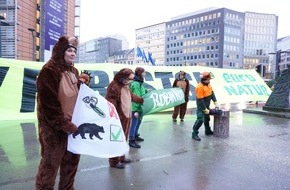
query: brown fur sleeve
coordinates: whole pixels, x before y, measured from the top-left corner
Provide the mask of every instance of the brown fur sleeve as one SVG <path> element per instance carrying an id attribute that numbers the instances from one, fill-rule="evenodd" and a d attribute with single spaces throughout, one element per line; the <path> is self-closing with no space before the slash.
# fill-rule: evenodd
<path id="1" fill-rule="evenodd" d="M 139 103 L 143 105 L 143 103 L 144 101 L 142 97 L 137 96 L 130 91 L 131 95 L 131 101 L 134 102 Z"/>
<path id="2" fill-rule="evenodd" d="M 186 84 L 185 94 L 185 98 L 187 98 L 188 100 L 190 87 L 189 80 L 187 79 L 185 80 Z"/>
<path id="3" fill-rule="evenodd" d="M 189 80 L 185 79 L 186 85 L 184 97 L 185 101 L 188 102 L 189 98 L 189 88 L 190 90 Z"/>
<path id="4" fill-rule="evenodd" d="M 116 83 L 117 82 L 112 82 L 107 88 L 106 96 L 105 98 L 110 102 L 111 102 L 116 108 L 118 103 L 117 102 L 120 98 L 120 93 L 121 93 Z"/>
<path id="5" fill-rule="evenodd" d="M 121 105 L 121 90 L 120 90 L 121 88 L 118 83 L 119 82 L 114 81 L 110 83 L 107 89 L 106 96 L 107 101 L 108 101 L 114 105 L 120 118 L 122 124 L 123 118 L 127 118 L 124 114 Z"/>

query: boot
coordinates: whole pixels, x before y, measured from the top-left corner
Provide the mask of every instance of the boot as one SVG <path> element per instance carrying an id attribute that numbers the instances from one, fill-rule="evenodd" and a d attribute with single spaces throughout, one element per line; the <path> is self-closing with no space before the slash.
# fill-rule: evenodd
<path id="1" fill-rule="evenodd" d="M 192 139 L 199 141 L 201 141 L 200 137 L 197 135 L 192 135 Z"/>
<path id="2" fill-rule="evenodd" d="M 201 140 L 199 136 L 198 137 L 199 132 L 198 131 L 201 126 L 203 122 L 200 120 L 196 120 L 195 124 L 193 126 L 192 139 L 199 141 Z"/>
<path id="3" fill-rule="evenodd" d="M 135 141 L 144 141 L 144 139 L 139 136 L 138 135 L 135 139 Z"/>
<path id="4" fill-rule="evenodd" d="M 207 136 L 212 135 L 213 135 L 213 132 L 210 127 L 209 123 L 210 119 L 209 116 L 205 116 L 204 124 L 205 128 L 205 135 L 209 135 Z"/>
<path id="5" fill-rule="evenodd" d="M 141 148 L 141 146 L 137 144 L 135 140 L 129 140 L 129 146 L 135 148 Z"/>
<path id="6" fill-rule="evenodd" d="M 207 126 L 205 122 L 205 135 L 210 136 L 208 135 L 213 135 L 213 132 L 210 127 L 209 124 Z"/>
<path id="7" fill-rule="evenodd" d="M 209 136 L 212 135 L 213 135 L 213 131 L 209 128 L 211 127 L 208 127 L 209 129 L 205 131 L 205 135 Z"/>
<path id="8" fill-rule="evenodd" d="M 124 164 L 123 164 L 119 162 L 118 163 L 114 165 L 111 165 L 109 166 L 115 168 L 120 169 L 124 169 L 125 168 Z"/>

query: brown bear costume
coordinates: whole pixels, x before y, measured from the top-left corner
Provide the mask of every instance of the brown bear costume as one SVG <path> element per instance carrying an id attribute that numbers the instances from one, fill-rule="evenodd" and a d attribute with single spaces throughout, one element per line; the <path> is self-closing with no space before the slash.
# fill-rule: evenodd
<path id="1" fill-rule="evenodd" d="M 58 40 L 53 49 L 51 58 L 42 68 L 37 79 L 37 112 L 38 124 L 39 140 L 41 147 L 41 158 L 35 184 L 36 189 L 54 189 L 55 181 L 59 167 L 60 169 L 60 174 L 59 189 L 64 190 L 70 190 L 74 189 L 73 185 L 75 176 L 80 158 L 80 156 L 67 151 L 67 147 L 68 135 L 78 130 L 76 125 L 71 122 L 71 120 L 79 89 L 80 80 L 78 80 L 79 74 L 73 63 L 64 61 L 67 50 L 74 59 L 78 43 L 78 39 L 74 37 L 69 38 L 64 36 Z"/>
<path id="2" fill-rule="evenodd" d="M 128 68 L 124 68 L 117 72 L 113 80 L 109 85 L 107 89 L 106 95 L 106 99 L 114 105 L 120 118 L 120 119 L 126 140 L 128 140 L 129 130 L 130 130 L 131 114 L 132 114 L 131 109 L 131 102 L 137 102 L 143 104 L 143 98 L 137 96 L 133 94 L 130 90 L 129 86 L 129 82 L 133 80 L 134 76 L 133 71 Z M 131 161 L 129 159 L 125 159 L 125 156 L 122 156 L 120 157 L 109 158 L 109 163 L 111 167 L 121 168 L 125 168 L 122 164 L 123 162 L 127 163 Z"/>
<path id="3" fill-rule="evenodd" d="M 186 72 L 182 71 L 180 71 L 178 76 L 175 80 L 172 87 L 178 87 L 182 89 L 184 93 L 185 101 L 185 102 L 179 105 L 174 107 L 174 110 L 172 116 L 173 122 L 176 122 L 176 119 L 179 113 L 180 121 L 182 122 L 184 121 L 184 117 L 186 113 L 187 109 L 187 105 L 189 100 L 189 94 L 190 86 L 189 81 L 186 77 Z"/>

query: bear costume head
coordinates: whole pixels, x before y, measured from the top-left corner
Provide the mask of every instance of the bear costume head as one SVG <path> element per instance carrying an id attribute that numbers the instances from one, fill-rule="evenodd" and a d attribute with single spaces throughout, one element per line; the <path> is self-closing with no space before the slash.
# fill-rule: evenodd
<path id="1" fill-rule="evenodd" d="M 67 49 L 73 47 L 76 51 L 79 43 L 79 41 L 77 37 L 73 37 L 63 36 L 61 37 L 60 37 L 56 44 L 54 46 L 52 51 L 52 55 L 51 60 L 54 62 L 60 62 L 64 64 L 66 64 L 64 60 L 64 54 Z"/>
<path id="2" fill-rule="evenodd" d="M 113 80 L 119 84 L 119 85 L 123 86 L 127 84 L 127 80 L 130 79 L 128 80 L 133 80 L 134 78 L 134 74 L 132 70 L 128 68 L 124 68 L 122 69 L 116 73 Z"/>

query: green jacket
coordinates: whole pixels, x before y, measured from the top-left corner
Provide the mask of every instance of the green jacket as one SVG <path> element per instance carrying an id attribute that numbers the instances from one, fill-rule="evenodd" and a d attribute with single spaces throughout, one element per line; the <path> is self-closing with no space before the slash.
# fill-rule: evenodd
<path id="1" fill-rule="evenodd" d="M 147 92 L 147 90 L 144 85 L 143 82 L 136 80 L 135 80 L 130 84 L 130 88 L 132 92 L 136 95 L 140 97 L 143 97 Z M 132 111 L 134 112 L 138 111 L 136 112 L 140 112 L 144 111 L 142 109 L 142 105 L 139 103 L 132 102 Z"/>

